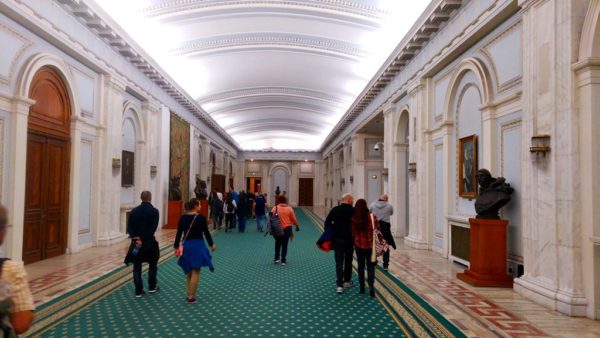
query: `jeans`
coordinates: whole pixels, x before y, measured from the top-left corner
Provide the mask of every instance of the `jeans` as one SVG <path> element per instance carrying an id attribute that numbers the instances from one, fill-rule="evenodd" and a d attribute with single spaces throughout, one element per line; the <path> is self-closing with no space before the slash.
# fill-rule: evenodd
<path id="1" fill-rule="evenodd" d="M 266 223 L 266 215 L 256 215 L 256 217 L 257 231 L 258 231 L 262 232 Z"/>
<path id="2" fill-rule="evenodd" d="M 239 232 L 245 232 L 246 222 L 246 215 L 240 215 L 239 217 L 238 215 Z"/>
<path id="3" fill-rule="evenodd" d="M 336 276 L 337 278 L 336 283 L 338 287 L 342 287 L 344 282 L 350 282 L 352 273 L 353 247 L 353 243 L 351 239 L 345 240 L 336 239 L 334 246 L 336 269 Z"/>
<path id="4" fill-rule="evenodd" d="M 375 277 L 374 279 L 375 272 L 375 268 L 376 262 L 371 262 L 372 249 L 364 249 L 356 248 L 357 261 L 358 265 L 358 273 L 360 286 L 364 288 L 365 282 L 365 264 L 367 271 L 367 280 L 368 284 L 371 289 L 373 288 Z"/>
<path id="5" fill-rule="evenodd" d="M 286 263 L 286 258 L 289 239 L 292 233 L 292 227 L 290 226 L 284 229 L 284 235 L 280 237 L 275 239 L 275 260 L 279 260 L 281 258 L 281 263 Z"/>
<path id="6" fill-rule="evenodd" d="M 217 214 L 212 216 L 213 228 L 216 229 L 221 227 L 222 218 L 221 216 Z"/>
<path id="7" fill-rule="evenodd" d="M 136 295 L 140 294 L 144 291 L 142 279 L 142 262 L 133 262 L 133 275 L 135 290 Z M 157 262 L 149 262 L 148 279 L 148 286 L 150 290 L 156 289 L 157 279 Z"/>
<path id="8" fill-rule="evenodd" d="M 230 213 L 226 214 L 225 215 L 225 231 L 228 232 L 229 230 L 234 228 L 235 226 L 234 222 L 235 222 L 234 214 L 228 214 Z"/>

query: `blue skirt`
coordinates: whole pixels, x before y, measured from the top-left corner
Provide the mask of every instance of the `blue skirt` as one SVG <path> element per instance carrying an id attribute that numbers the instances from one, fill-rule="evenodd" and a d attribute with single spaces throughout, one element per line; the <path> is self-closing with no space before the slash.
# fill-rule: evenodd
<path id="1" fill-rule="evenodd" d="M 196 239 L 191 239 L 184 242 L 184 246 L 183 255 L 178 259 L 178 264 L 183 270 L 186 274 L 190 271 L 194 269 L 199 269 L 204 266 L 213 267 L 211 255 L 208 249 L 205 244 L 204 240 Z"/>

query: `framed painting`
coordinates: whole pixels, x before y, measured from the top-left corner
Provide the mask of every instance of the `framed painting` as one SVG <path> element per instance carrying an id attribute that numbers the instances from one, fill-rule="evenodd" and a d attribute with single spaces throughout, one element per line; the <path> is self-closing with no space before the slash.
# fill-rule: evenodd
<path id="1" fill-rule="evenodd" d="M 134 174 L 135 156 L 134 152 L 123 150 L 122 153 L 122 173 L 121 177 L 122 181 L 122 187 L 130 187 L 134 185 Z"/>
<path id="2" fill-rule="evenodd" d="M 465 198 L 475 198 L 477 195 L 477 187 L 478 187 L 476 178 L 477 166 L 477 135 L 471 135 L 460 139 L 459 138 L 458 147 L 458 178 L 459 196 Z"/>

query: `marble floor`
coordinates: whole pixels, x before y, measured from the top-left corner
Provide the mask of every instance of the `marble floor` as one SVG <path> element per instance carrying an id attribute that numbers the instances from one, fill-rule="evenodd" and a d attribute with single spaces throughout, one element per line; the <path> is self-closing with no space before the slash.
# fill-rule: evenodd
<path id="1" fill-rule="evenodd" d="M 470 337 L 556 337 L 583 338 L 600 337 L 600 322 L 584 318 L 572 318 L 550 310 L 525 299 L 511 289 L 489 288 L 476 288 L 462 282 L 454 277 L 465 268 L 452 262 L 431 251 L 417 250 L 405 246 L 400 239 L 398 249 L 391 252 L 390 272 L 426 300 Z M 127 240 L 109 247 L 91 248 L 76 254 L 61 256 L 25 266 L 36 305 L 43 303 L 123 265 L 123 257 L 128 245 Z M 162 229 L 156 234 L 161 246 L 171 244 L 174 239 L 175 231 Z M 318 214 L 323 215 L 324 210 L 315 210 Z"/>

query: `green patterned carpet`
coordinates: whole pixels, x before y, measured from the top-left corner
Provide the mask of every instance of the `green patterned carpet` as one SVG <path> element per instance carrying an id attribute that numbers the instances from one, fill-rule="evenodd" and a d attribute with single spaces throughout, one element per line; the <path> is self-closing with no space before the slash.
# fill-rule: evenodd
<path id="1" fill-rule="evenodd" d="M 358 286 L 348 290 L 341 295 L 335 293 L 335 274 L 333 254 L 320 252 L 314 244 L 321 231 L 314 224 L 316 218 L 296 208 L 301 230 L 289 246 L 287 266 L 272 264 L 274 240 L 255 231 L 255 221 L 249 220 L 245 233 L 218 233 L 213 237 L 218 248 L 213 255 L 215 272 L 202 271 L 198 294 L 199 302 L 195 304 L 186 304 L 185 276 L 168 249 L 163 250 L 163 261 L 159 266 L 158 279 L 161 290 L 156 294 L 135 299 L 130 267 L 117 270 L 113 275 L 87 285 L 41 307 L 37 325 L 31 334 L 52 337 L 129 337 L 133 336 L 162 337 L 200 336 L 205 337 L 393 337 L 416 336 L 453 336 L 461 333 L 449 323 L 437 324 L 438 313 L 424 315 L 435 322 L 433 330 L 424 326 L 432 326 L 415 318 L 415 309 L 408 311 L 403 307 L 397 312 L 395 302 L 384 301 L 380 293 L 376 299 L 358 293 Z M 111 286 L 115 289 L 105 294 L 93 295 Z M 388 293 L 384 283 L 380 286 L 383 293 Z M 439 334 L 439 326 L 446 333 L 451 332 L 455 334 Z M 73 310 L 65 310 L 70 305 Z"/>

